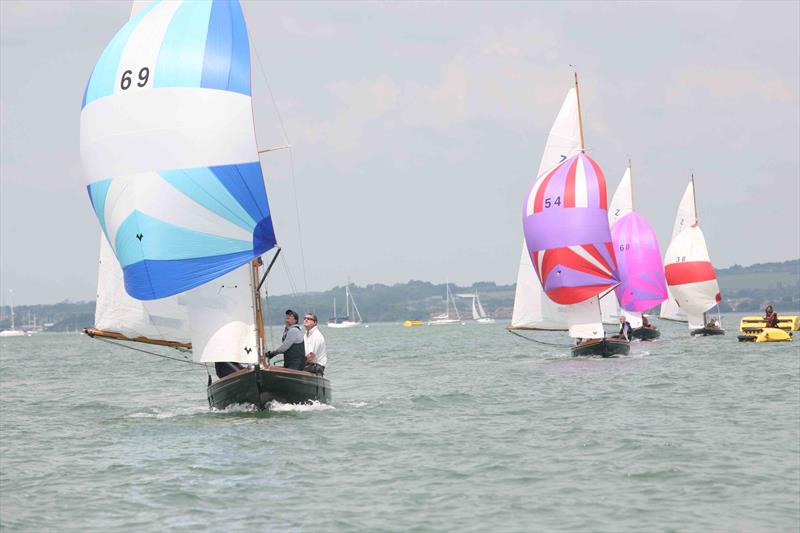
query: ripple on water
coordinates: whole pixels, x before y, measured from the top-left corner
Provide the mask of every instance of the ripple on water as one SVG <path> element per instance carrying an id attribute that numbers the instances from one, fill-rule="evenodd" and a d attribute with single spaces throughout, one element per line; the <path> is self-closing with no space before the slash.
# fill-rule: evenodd
<path id="1" fill-rule="evenodd" d="M 631 356 L 611 360 L 571 358 L 565 349 L 539 346 L 511 336 L 498 325 L 410 329 L 395 324 L 328 332 L 330 377 L 337 391 L 332 405 L 271 405 L 268 412 L 240 406 L 221 411 L 207 409 L 205 371 L 173 367 L 80 337 L 59 336 L 4 343 L 0 367 L 3 376 L 0 478 L 0 530 L 213 530 L 372 531 L 376 530 L 551 531 L 793 531 L 800 522 L 800 375 L 798 346 L 742 347 L 733 338 L 696 340 L 687 336 L 685 326 L 660 323 L 664 337 L 657 342 L 633 345 Z M 58 367 L 44 363 L 55 350 L 65 357 Z M 561 333 L 542 333 L 542 340 L 559 343 Z"/>

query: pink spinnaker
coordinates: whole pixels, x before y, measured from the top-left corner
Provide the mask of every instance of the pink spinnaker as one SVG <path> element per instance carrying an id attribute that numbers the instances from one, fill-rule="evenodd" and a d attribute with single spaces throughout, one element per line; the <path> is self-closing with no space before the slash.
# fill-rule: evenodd
<path id="1" fill-rule="evenodd" d="M 611 234 L 621 282 L 614 290 L 622 308 L 632 312 L 642 312 L 652 308 L 667 299 L 668 295 L 658 242 L 655 233 L 647 221 L 634 211 L 619 219 L 611 229 Z"/>

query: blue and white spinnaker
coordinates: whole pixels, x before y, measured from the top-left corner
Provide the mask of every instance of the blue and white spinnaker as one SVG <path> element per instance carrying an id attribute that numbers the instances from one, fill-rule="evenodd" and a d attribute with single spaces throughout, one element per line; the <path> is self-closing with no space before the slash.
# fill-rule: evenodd
<path id="1" fill-rule="evenodd" d="M 276 246 L 276 241 L 255 140 L 250 88 L 250 53 L 246 25 L 237 0 L 154 1 L 142 8 L 111 40 L 93 70 L 84 93 L 81 116 L 81 152 L 91 201 L 101 226 L 123 270 L 126 291 L 136 299 L 149 300 L 181 293 L 224 275 Z"/>

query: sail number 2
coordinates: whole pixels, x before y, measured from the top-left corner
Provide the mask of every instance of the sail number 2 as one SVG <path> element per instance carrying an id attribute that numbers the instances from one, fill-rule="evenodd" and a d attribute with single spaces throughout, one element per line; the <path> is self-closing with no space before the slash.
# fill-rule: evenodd
<path id="1" fill-rule="evenodd" d="M 144 67 L 139 70 L 138 75 L 138 80 L 135 84 L 140 88 L 145 86 L 148 83 L 150 71 L 148 67 Z M 134 71 L 131 70 L 125 70 L 122 75 L 120 83 L 120 88 L 123 90 L 127 90 L 131 85 L 133 81 L 131 77 Z"/>

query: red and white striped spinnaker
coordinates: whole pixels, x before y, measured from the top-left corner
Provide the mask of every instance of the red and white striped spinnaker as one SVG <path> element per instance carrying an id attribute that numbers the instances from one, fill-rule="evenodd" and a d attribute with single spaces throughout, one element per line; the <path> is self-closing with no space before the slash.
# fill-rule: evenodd
<path id="1" fill-rule="evenodd" d="M 577 304 L 611 289 L 619 283 L 617 268 L 608 221 L 605 177 L 598 164 L 582 152 L 571 157 L 539 178 L 531 189 L 523 205 L 523 224 L 528 251 L 539 279 L 548 297 L 558 304 L 567 305 Z"/>

